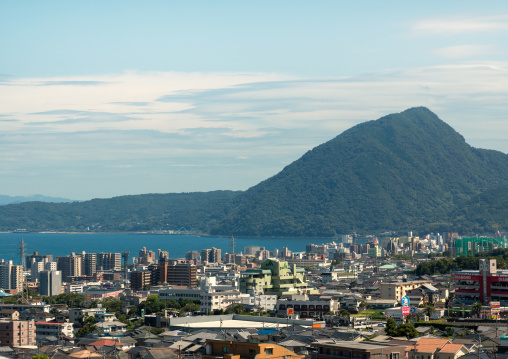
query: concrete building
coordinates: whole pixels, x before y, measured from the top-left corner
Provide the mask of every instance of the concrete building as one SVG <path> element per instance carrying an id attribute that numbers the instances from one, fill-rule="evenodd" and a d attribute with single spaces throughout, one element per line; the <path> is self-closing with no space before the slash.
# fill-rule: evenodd
<path id="1" fill-rule="evenodd" d="M 466 270 L 454 272 L 455 296 L 456 302 L 467 304 L 472 304 L 476 302 L 482 303 L 486 305 L 492 301 L 500 302 L 501 307 L 508 306 L 508 270 L 497 270 L 497 263 L 495 259 L 480 259 L 479 270 Z"/>
<path id="2" fill-rule="evenodd" d="M 201 252 L 201 261 L 203 262 L 216 263 L 220 263 L 222 262 L 221 249 L 218 249 L 214 247 L 210 248 L 212 249 L 203 249 Z"/>
<path id="3" fill-rule="evenodd" d="M 8 290 L 12 289 L 20 291 L 22 287 L 23 275 L 23 271 L 22 267 L 18 265 L 14 265 L 12 260 L 6 261 L 2 259 L 0 262 L 0 289 L 4 289 Z"/>
<path id="4" fill-rule="evenodd" d="M 19 346 L 36 345 L 35 321 L 24 321 L 4 319 L 0 319 L 0 346 L 19 347 Z"/>
<path id="5" fill-rule="evenodd" d="M 84 253 L 83 251 L 83 274 L 89 276 L 93 276 L 97 271 L 97 254 L 95 253 Z"/>
<path id="6" fill-rule="evenodd" d="M 381 291 L 380 298 L 383 299 L 394 299 L 400 301 L 402 297 L 406 295 L 406 292 L 417 288 L 424 284 L 430 284 L 433 282 L 424 280 L 418 281 L 403 282 L 389 283 L 380 283 L 380 290 Z"/>
<path id="7" fill-rule="evenodd" d="M 289 299 L 279 299 L 276 304 L 277 316 L 282 318 L 288 317 L 288 309 L 292 309 L 294 314 L 303 319 L 309 318 L 316 319 L 323 318 L 324 315 L 330 312 L 336 313 L 339 308 L 338 302 L 333 299 L 321 299 L 309 300 L 308 295 L 294 295 Z"/>
<path id="8" fill-rule="evenodd" d="M 275 294 L 279 296 L 285 294 L 296 294 L 300 291 L 310 293 L 308 294 L 317 293 L 317 290 L 313 290 L 308 287 L 305 272 L 303 268 L 298 268 L 294 264 L 290 269 L 286 261 L 269 260 L 262 263 L 260 269 L 249 269 L 241 273 L 240 286 L 241 293 L 254 293 Z"/>
<path id="9" fill-rule="evenodd" d="M 368 342 L 342 341 L 331 341 L 317 342 L 311 344 L 316 348 L 317 353 L 312 355 L 312 359 L 367 359 L 372 358 L 393 359 L 404 359 L 407 345 L 391 345 L 382 343 Z"/>
<path id="10" fill-rule="evenodd" d="M 216 310 L 225 310 L 230 309 L 236 304 L 241 304 L 241 297 L 239 291 L 226 291 L 224 292 L 214 292 L 210 293 L 206 292 L 201 292 L 200 311 L 205 314 L 212 313 Z"/>
<path id="11" fill-rule="evenodd" d="M 37 340 L 44 338 L 48 336 L 54 336 L 58 338 L 64 336 L 73 337 L 73 323 L 61 323 L 40 321 L 35 323 L 35 332 Z"/>
<path id="12" fill-rule="evenodd" d="M 58 295 L 62 293 L 62 271 L 52 271 L 44 270 L 39 273 L 40 280 L 39 289 L 39 294 L 45 296 L 53 296 Z"/>
<path id="13" fill-rule="evenodd" d="M 143 289 L 152 284 L 152 272 L 149 270 L 145 270 L 143 271 L 136 271 L 130 272 L 130 288 L 134 290 L 134 291 L 138 291 Z"/>
<path id="14" fill-rule="evenodd" d="M 35 251 L 31 254 L 26 255 L 26 259 L 27 269 L 31 270 L 31 267 L 32 263 L 43 262 L 52 262 L 53 260 L 53 255 L 42 255 L 40 254 L 36 251 Z"/>
<path id="15" fill-rule="evenodd" d="M 69 256 L 61 257 L 56 257 L 57 266 L 57 270 L 61 271 L 63 280 L 63 281 L 69 282 L 71 277 L 77 277 L 82 275 L 82 259 L 81 255 L 76 255 L 75 253 L 71 253 Z"/>

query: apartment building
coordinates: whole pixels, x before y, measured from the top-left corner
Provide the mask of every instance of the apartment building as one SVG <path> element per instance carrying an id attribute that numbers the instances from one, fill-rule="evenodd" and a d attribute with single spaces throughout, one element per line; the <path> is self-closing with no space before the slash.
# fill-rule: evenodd
<path id="1" fill-rule="evenodd" d="M 0 319 L 0 346 L 19 347 L 17 346 L 35 345 L 36 341 L 35 322 L 33 321 L 24 321 L 16 320 Z"/>
<path id="2" fill-rule="evenodd" d="M 380 298 L 383 299 L 392 299 L 400 301 L 403 296 L 405 296 L 407 291 L 413 290 L 418 288 L 424 284 L 430 284 L 433 282 L 424 280 L 420 280 L 418 281 L 401 282 L 391 283 L 380 283 L 380 290 L 381 291 Z"/>

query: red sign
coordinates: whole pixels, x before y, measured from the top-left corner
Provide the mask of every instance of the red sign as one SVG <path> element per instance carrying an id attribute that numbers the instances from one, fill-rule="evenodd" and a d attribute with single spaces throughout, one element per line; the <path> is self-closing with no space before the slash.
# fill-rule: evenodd
<path id="1" fill-rule="evenodd" d="M 405 316 L 409 315 L 410 313 L 410 307 L 402 307 L 402 315 Z"/>
<path id="2" fill-rule="evenodd" d="M 287 314 L 288 316 L 293 315 L 294 315 L 294 309 L 292 308 L 288 308 L 287 310 Z"/>

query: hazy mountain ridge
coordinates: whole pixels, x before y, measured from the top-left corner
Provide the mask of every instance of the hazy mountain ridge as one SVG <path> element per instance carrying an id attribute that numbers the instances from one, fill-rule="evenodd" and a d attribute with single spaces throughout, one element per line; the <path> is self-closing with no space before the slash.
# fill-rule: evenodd
<path id="1" fill-rule="evenodd" d="M 73 202 L 73 200 L 64 198 L 56 197 L 46 196 L 39 194 L 28 196 L 18 196 L 0 195 L 0 205 L 15 204 L 26 202 L 32 202 L 37 201 L 54 203 L 69 202 Z"/>
<path id="2" fill-rule="evenodd" d="M 508 194 L 503 188 L 508 185 L 508 155 L 496 151 L 473 148 L 467 144 L 462 136 L 426 108 L 419 107 L 354 126 L 331 140 L 314 148 L 273 176 L 244 192 L 220 191 L 201 193 L 167 194 L 152 194 L 58 204 L 35 202 L 0 207 L 0 230 L 23 228 L 34 230 L 64 230 L 143 231 L 157 229 L 195 228 L 207 233 L 227 235 L 272 236 L 331 236 L 352 231 L 373 232 L 388 230 L 490 230 L 507 226 L 503 212 L 505 202 L 499 202 L 496 193 Z M 474 204 L 477 197 L 481 199 L 478 206 Z"/>

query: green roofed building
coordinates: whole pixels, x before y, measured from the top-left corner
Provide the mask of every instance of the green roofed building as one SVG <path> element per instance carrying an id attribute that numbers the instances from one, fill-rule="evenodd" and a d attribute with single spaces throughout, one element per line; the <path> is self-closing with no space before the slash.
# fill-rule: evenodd
<path id="1" fill-rule="evenodd" d="M 303 268 L 297 268 L 296 265 L 288 266 L 287 261 L 267 260 L 261 264 L 260 269 L 250 269 L 241 273 L 240 286 L 241 293 L 248 293 L 250 292 L 268 294 L 275 294 L 279 296 L 286 294 L 296 294 L 300 293 L 315 294 L 319 292 L 315 289 L 309 289 L 306 279 L 306 275 Z"/>
<path id="2" fill-rule="evenodd" d="M 474 255 L 478 253 L 487 252 L 493 249 L 500 248 L 508 248 L 508 240 L 503 238 L 481 238 L 475 237 L 473 238 L 465 238 L 455 239 L 455 253 L 456 257 L 463 256 L 461 255 L 467 256 Z"/>

